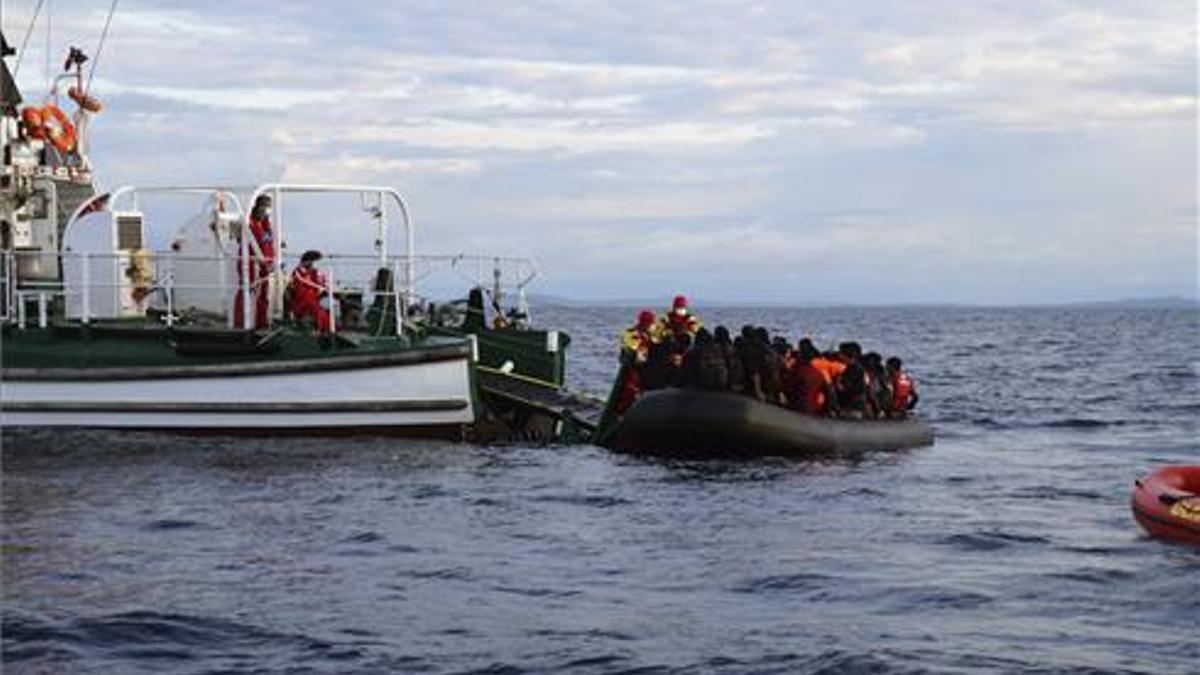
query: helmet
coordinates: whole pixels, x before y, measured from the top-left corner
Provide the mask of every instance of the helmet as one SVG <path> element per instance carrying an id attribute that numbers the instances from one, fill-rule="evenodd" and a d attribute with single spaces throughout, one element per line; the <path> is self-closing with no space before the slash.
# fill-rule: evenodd
<path id="1" fill-rule="evenodd" d="M 651 325 L 655 322 L 655 317 L 654 313 L 648 310 L 642 310 L 638 315 L 638 326 L 643 327 L 647 327 Z"/>
<path id="2" fill-rule="evenodd" d="M 682 295 L 676 295 L 673 301 L 671 313 L 673 317 L 685 317 L 689 314 L 688 303 L 686 297 Z"/>

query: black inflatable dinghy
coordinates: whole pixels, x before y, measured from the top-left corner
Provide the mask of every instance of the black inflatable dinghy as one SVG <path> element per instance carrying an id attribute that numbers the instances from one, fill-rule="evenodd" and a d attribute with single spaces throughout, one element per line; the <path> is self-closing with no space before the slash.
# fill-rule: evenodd
<path id="1" fill-rule="evenodd" d="M 734 393 L 674 388 L 647 392 L 625 412 L 606 441 L 612 449 L 627 453 L 706 456 L 763 455 L 829 455 L 874 450 L 891 450 L 932 445 L 934 438 L 932 427 L 917 419 L 887 420 L 846 420 L 813 417 Z"/>

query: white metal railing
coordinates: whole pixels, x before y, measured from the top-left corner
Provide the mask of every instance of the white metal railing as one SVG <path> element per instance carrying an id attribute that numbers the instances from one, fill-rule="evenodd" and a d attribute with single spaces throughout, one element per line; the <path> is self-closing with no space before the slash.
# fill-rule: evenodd
<path id="1" fill-rule="evenodd" d="M 268 293 L 268 323 L 286 318 L 281 297 L 290 279 L 282 274 L 266 274 L 243 283 L 232 266 L 239 264 L 237 256 L 190 256 L 173 251 L 127 251 L 109 254 L 89 253 L 47 253 L 40 251 L 0 251 L 0 295 L 4 300 L 0 320 L 25 328 L 35 321 L 38 327 L 48 326 L 56 301 L 61 303 L 63 318 L 69 314 L 85 325 L 99 319 L 155 314 L 168 326 L 174 326 L 187 315 L 193 321 L 207 316 L 210 322 L 232 328 L 239 294 L 243 317 L 253 317 L 261 293 Z M 444 271 L 486 288 L 490 276 L 492 292 L 515 293 L 524 305 L 524 289 L 538 273 L 529 259 L 459 255 L 395 256 L 381 260 L 376 256 L 331 253 L 322 257 L 320 265 L 326 280 L 323 292 L 330 315 L 330 332 L 351 328 L 349 315 L 354 309 L 364 314 L 352 324 L 363 324 L 370 307 L 377 304 L 392 315 L 392 326 L 375 328 L 402 334 L 412 326 L 409 309 L 422 306 L 431 299 L 414 293 L 416 283 Z M 24 256 L 37 257 L 42 265 L 54 265 L 62 274 L 40 279 L 19 277 Z M 207 266 L 215 283 L 185 283 L 177 273 L 188 263 Z M 287 254 L 278 257 L 280 270 L 295 271 L 299 256 Z M 182 304 L 178 298 L 186 293 L 189 299 Z"/>
<path id="2" fill-rule="evenodd" d="M 211 322 L 233 328 L 238 294 L 250 301 L 241 303 L 242 315 L 253 317 L 261 294 L 266 292 L 274 307 L 268 318 L 270 322 L 285 318 L 282 303 L 273 300 L 282 294 L 289 280 L 268 274 L 243 284 L 232 268 L 237 258 L 185 255 L 174 252 L 66 253 L 51 254 L 40 251 L 3 251 L 0 293 L 4 299 L 1 319 L 24 329 L 33 324 L 45 328 L 54 313 L 86 325 L 100 318 L 124 318 L 157 314 L 166 325 L 173 326 L 189 312 L 197 316 L 208 315 Z M 393 314 L 393 325 L 379 330 L 403 332 L 406 309 L 414 297 L 404 293 L 397 279 L 405 278 L 409 260 L 401 258 L 387 260 L 383 269 L 374 256 L 331 255 L 321 261 L 326 283 L 323 292 L 331 322 L 330 330 L 335 333 L 343 327 L 343 316 L 338 312 L 351 304 L 364 314 L 380 297 L 383 309 Z M 211 279 L 224 279 L 215 283 L 182 283 L 177 273 L 182 263 L 199 263 L 211 266 Z M 28 278 L 15 282 L 23 257 L 36 257 L 43 266 L 53 265 L 62 275 L 47 273 L 45 279 Z M 393 276 L 387 283 L 377 284 L 380 268 Z M 178 296 L 190 290 L 192 299 L 185 304 L 178 303 Z M 294 270 L 295 256 L 282 256 Z M 58 312 L 51 312 L 56 301 L 62 304 Z M 145 267 L 134 271 L 135 261 Z"/>

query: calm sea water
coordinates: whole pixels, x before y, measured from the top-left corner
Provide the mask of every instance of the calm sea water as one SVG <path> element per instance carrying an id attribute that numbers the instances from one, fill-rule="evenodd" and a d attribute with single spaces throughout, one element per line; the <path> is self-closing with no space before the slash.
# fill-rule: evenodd
<path id="1" fill-rule="evenodd" d="M 809 332 L 821 343 L 855 337 L 874 350 L 905 355 L 939 435 L 934 448 L 821 462 L 788 460 L 682 463 L 613 455 L 596 447 L 478 447 L 381 439 L 181 439 L 163 434 L 8 432 L 3 437 L 3 669 L 5 673 L 675 673 L 1051 673 L 1200 673 L 1200 551 L 1146 539 L 1130 517 L 1128 499 L 1133 480 L 1161 463 L 1200 462 L 1200 316 L 1197 312 L 1089 310 L 829 310 L 712 310 L 708 323 L 761 323 L 796 337 Z M 615 334 L 632 310 L 545 310 L 538 319 L 573 333 L 573 386 L 604 394 L 613 371 Z"/>

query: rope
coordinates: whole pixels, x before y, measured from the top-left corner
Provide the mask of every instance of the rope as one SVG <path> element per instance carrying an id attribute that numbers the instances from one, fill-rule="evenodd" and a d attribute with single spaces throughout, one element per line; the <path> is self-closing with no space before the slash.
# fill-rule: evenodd
<path id="1" fill-rule="evenodd" d="M 107 37 L 113 16 L 119 0 L 113 0 L 108 13 L 96 52 L 92 60 L 92 65 L 88 76 L 87 83 L 84 89 L 84 93 L 90 92 L 93 78 Z"/>
<path id="2" fill-rule="evenodd" d="M 52 19 L 53 15 L 52 0 L 48 0 L 47 10 L 46 27 L 45 60 L 45 86 L 48 91 L 52 83 L 52 72 L 51 67 L 52 53 L 53 23 Z"/>
<path id="3" fill-rule="evenodd" d="M 24 35 L 14 68 L 13 75 L 14 81 L 19 73 L 23 57 L 25 53 L 28 42 L 37 19 L 43 6 L 44 0 L 39 0 Z"/>

